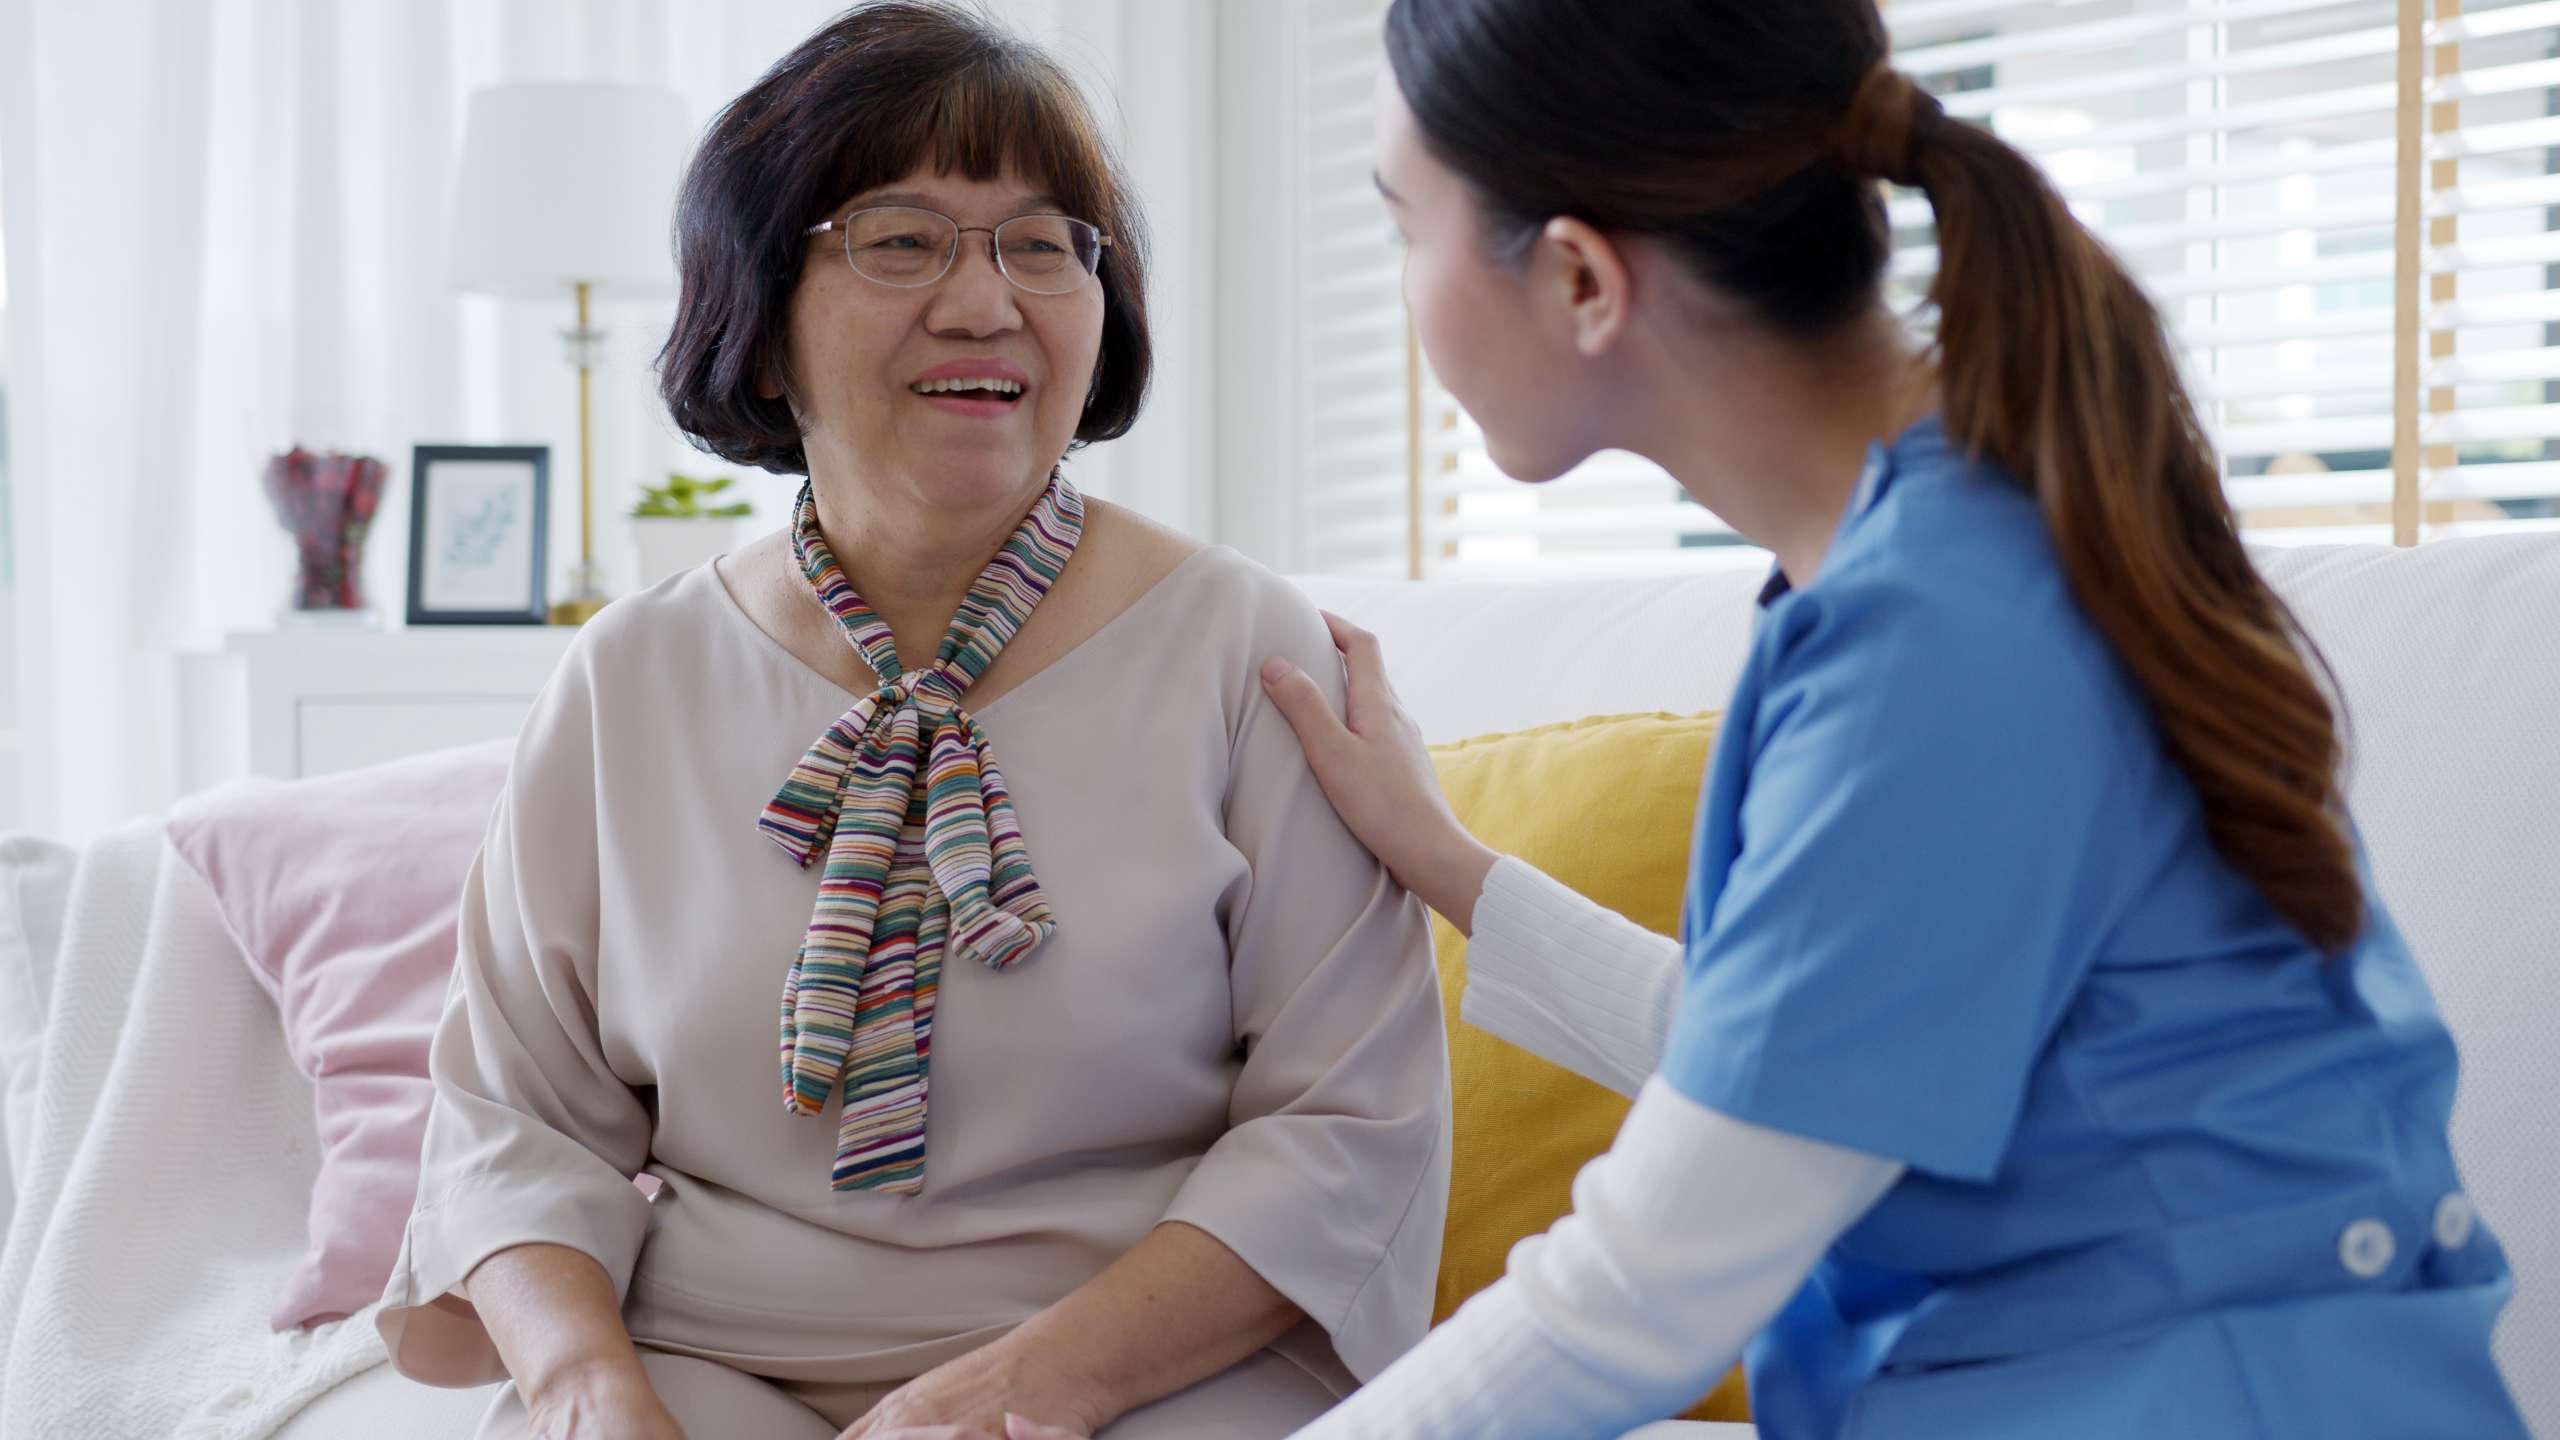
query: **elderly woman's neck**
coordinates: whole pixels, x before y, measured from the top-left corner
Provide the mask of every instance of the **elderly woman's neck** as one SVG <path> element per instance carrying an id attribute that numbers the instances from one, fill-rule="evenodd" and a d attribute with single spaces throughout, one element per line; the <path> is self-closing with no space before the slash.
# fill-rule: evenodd
<path id="1" fill-rule="evenodd" d="M 1045 487 L 1046 476 L 1020 493 L 985 505 L 926 504 L 902 497 L 886 487 L 816 480 L 815 489 L 820 531 L 862 599 L 887 623 L 896 639 L 902 666 L 909 668 L 930 661 L 972 585 L 1016 530 Z"/>

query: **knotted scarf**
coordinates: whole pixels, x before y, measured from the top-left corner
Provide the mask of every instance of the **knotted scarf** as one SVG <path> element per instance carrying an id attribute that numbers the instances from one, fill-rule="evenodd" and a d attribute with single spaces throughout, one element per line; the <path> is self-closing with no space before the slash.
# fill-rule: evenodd
<path id="1" fill-rule="evenodd" d="M 831 1189 L 918 1194 L 923 1180 L 930 1042 L 939 977 L 946 953 L 956 952 L 1002 971 L 1035 949 L 1056 928 L 986 735 L 959 702 L 1050 588 L 1079 541 L 1084 511 L 1079 493 L 1055 473 L 1045 491 L 973 585 L 931 663 L 903 671 L 890 627 L 860 598 L 820 534 L 812 490 L 804 487 L 795 510 L 792 547 L 802 573 L 881 683 L 818 736 L 764 812 L 759 826 L 804 868 L 823 856 L 824 868 L 812 919 L 786 979 L 780 1009 L 780 1059 L 787 1110 L 818 1115 L 841 1085 L 844 1095 Z"/>

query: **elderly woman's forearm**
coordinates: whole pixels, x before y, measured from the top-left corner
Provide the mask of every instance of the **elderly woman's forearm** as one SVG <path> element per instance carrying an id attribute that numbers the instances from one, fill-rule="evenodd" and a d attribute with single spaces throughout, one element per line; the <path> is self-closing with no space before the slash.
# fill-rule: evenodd
<path id="1" fill-rule="evenodd" d="M 1230 1249 L 1205 1231 L 1179 1221 L 1159 1225 L 1105 1271 L 1020 1327 L 1004 1343 L 1020 1347 L 1054 1371 L 1078 1377 L 1113 1418 L 1226 1370 L 1277 1340 L 1305 1318 L 1301 1310 Z"/>
<path id="2" fill-rule="evenodd" d="M 521 1394 L 530 1397 L 580 1372 L 642 1378 L 637 1351 L 625 1327 L 611 1277 L 599 1262 L 580 1250 L 557 1244 L 535 1243 L 513 1246 L 490 1255 L 471 1271 L 463 1287 Z"/>

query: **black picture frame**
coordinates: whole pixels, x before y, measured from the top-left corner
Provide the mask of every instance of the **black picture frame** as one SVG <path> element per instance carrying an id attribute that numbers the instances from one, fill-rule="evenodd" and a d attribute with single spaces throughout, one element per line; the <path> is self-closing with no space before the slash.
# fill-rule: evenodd
<path id="1" fill-rule="evenodd" d="M 406 616 L 408 625 L 536 625 L 548 623 L 547 574 L 548 446 L 421 445 L 413 446 Z M 450 472 L 458 466 L 481 466 L 468 491 L 480 502 L 469 516 L 457 516 L 439 506 L 456 502 L 451 490 L 464 478 Z M 489 467 L 529 467 L 527 493 L 508 503 L 496 487 L 516 482 L 517 476 L 490 473 Z M 463 546 L 488 563 L 469 565 L 455 557 Z M 451 476 L 440 492 L 437 474 L 441 467 Z M 430 555 L 431 535 L 445 547 Z M 512 583 L 521 566 L 523 585 Z"/>

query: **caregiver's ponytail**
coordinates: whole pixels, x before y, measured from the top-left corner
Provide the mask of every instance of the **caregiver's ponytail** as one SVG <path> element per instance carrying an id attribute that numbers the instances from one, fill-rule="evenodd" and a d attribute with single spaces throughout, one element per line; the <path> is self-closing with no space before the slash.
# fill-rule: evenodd
<path id="1" fill-rule="evenodd" d="M 2210 443 L 2199 423 L 2157 310 L 2122 266 L 2075 218 L 2041 172 L 2010 145 L 1976 126 L 1927 122 L 1936 105 L 1893 72 L 1879 68 L 1860 94 L 1912 117 L 1906 180 L 1927 194 L 1936 213 L 1939 267 L 1928 298 L 1937 311 L 1938 377 L 1949 435 L 1970 452 L 1989 457 L 2033 488 L 2074 592 L 2146 696 L 2169 751 L 2197 789 L 2214 848 L 2314 944 L 2334 953 L 2359 935 L 2365 906 L 2337 783 L 2341 750 L 2335 718 L 2296 620 L 2251 564 L 2239 538 Z"/>

